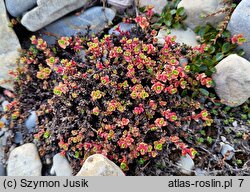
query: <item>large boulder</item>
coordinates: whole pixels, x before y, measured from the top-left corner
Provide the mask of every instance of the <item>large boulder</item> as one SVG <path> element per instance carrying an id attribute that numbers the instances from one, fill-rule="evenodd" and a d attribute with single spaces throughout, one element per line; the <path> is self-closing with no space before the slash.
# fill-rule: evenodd
<path id="1" fill-rule="evenodd" d="M 87 4 L 89 0 L 66 0 L 68 1 L 60 0 L 38 0 L 37 2 L 38 6 L 30 11 L 24 15 L 21 21 L 21 22 L 28 30 L 33 31 L 33 32 L 43 28 L 44 27 L 60 18 L 73 11 L 82 7 Z"/>
<path id="2" fill-rule="evenodd" d="M 6 12 L 4 1 L 0 1 L 0 86 L 1 86 L 8 89 L 13 90 L 13 84 L 11 83 L 12 79 L 13 81 L 12 76 L 9 75 L 9 70 L 15 70 L 17 66 L 16 64 L 16 60 L 17 60 L 19 56 L 19 52 L 18 51 L 21 47 L 18 39 L 12 28 L 9 27 L 9 20 L 7 15 Z"/>
<path id="3" fill-rule="evenodd" d="M 250 96 L 250 62 L 243 58 L 235 54 L 231 54 L 220 62 L 220 63 L 216 65 L 216 72 L 213 76 L 213 80 L 214 80 L 216 85 L 215 88 L 217 95 L 219 96 L 223 103 L 227 104 L 228 106 L 235 107 L 240 105 L 244 103 Z"/>
<path id="4" fill-rule="evenodd" d="M 17 17 L 21 16 L 27 11 L 36 6 L 37 2 L 37 0 L 5 0 L 7 10 L 13 17 Z"/>
<path id="5" fill-rule="evenodd" d="M 237 6 L 232 15 L 230 21 L 228 25 L 228 30 L 233 34 L 231 35 L 243 34 L 244 36 L 247 40 L 247 42 L 243 44 L 240 48 L 243 48 L 245 52 L 245 53 L 244 57 L 249 60 L 250 60 L 250 1 L 248 0 L 242 0 L 240 4 Z"/>
<path id="6" fill-rule="evenodd" d="M 76 176 L 125 176 L 121 169 L 114 163 L 104 156 L 99 154 L 95 154 L 87 158 L 81 169 L 77 174 Z"/>
<path id="7" fill-rule="evenodd" d="M 183 7 L 184 7 L 187 14 L 187 18 L 185 21 L 186 25 L 192 29 L 193 29 L 197 26 L 202 25 L 206 25 L 204 24 L 209 23 L 215 26 L 217 24 L 223 20 L 225 16 L 223 13 L 214 15 L 210 17 L 204 18 L 204 16 L 214 13 L 225 7 L 224 3 L 223 5 L 223 0 L 183 0 L 178 4 L 178 8 Z"/>
<path id="8" fill-rule="evenodd" d="M 103 7 L 94 7 L 87 10 L 81 14 L 79 15 L 74 15 L 65 17 L 47 26 L 43 29 L 40 31 L 43 35 L 43 39 L 47 41 L 49 44 L 53 44 L 55 42 L 56 38 L 55 36 L 59 37 L 62 36 L 72 36 L 77 34 L 78 33 L 86 34 L 87 32 L 95 34 L 103 30 L 114 18 L 116 13 L 111 9 L 107 8 L 103 9 Z M 54 34 L 54 36 L 48 35 L 45 34 Z"/>
<path id="9" fill-rule="evenodd" d="M 166 0 L 138 0 L 139 4 L 139 7 L 149 6 L 153 5 L 151 6 L 154 6 L 154 9 L 153 9 L 155 13 L 161 14 L 164 7 L 166 6 L 167 2 Z"/>
<path id="10" fill-rule="evenodd" d="M 8 161 L 7 170 L 7 175 L 10 176 L 41 176 L 42 164 L 35 145 L 31 143 L 28 143 L 16 148 L 11 151 Z"/>
<path id="11" fill-rule="evenodd" d="M 163 29 L 160 30 L 157 37 L 158 41 L 158 45 L 159 44 L 163 45 L 165 42 L 165 37 L 168 35 L 172 36 L 176 36 L 176 42 L 181 44 L 185 44 L 193 47 L 198 45 L 198 43 L 196 39 L 196 35 L 191 29 L 187 28 L 187 30 L 179 29 L 172 29 L 168 31 Z"/>

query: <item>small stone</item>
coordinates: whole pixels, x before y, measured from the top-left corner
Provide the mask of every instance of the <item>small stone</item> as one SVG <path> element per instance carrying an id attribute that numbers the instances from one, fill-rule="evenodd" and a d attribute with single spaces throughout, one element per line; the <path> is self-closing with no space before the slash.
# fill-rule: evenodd
<path id="1" fill-rule="evenodd" d="M 3 101 L 2 104 L 2 108 L 3 112 L 6 112 L 7 110 L 7 105 L 10 103 L 7 101 Z"/>
<path id="2" fill-rule="evenodd" d="M 60 153 L 56 154 L 53 158 L 53 165 L 50 172 L 52 175 L 56 174 L 56 176 L 72 176 L 73 171 L 72 168 L 71 168 L 69 163 L 65 156 L 63 156 Z"/>
<path id="3" fill-rule="evenodd" d="M 238 47 L 243 49 L 245 53 L 244 57 L 249 60 L 250 60 L 250 31 L 249 33 L 250 25 L 250 1 L 248 0 L 242 0 L 238 6 L 237 6 L 232 15 L 228 25 L 228 29 L 231 33 L 233 35 L 243 34 L 243 35 L 247 40 L 247 42 L 243 44 L 244 45 Z"/>
<path id="4" fill-rule="evenodd" d="M 239 126 L 238 125 L 238 123 L 239 122 L 235 121 L 231 124 L 235 127 Z"/>
<path id="5" fill-rule="evenodd" d="M 25 125 L 27 129 L 28 129 L 30 133 L 33 132 L 36 127 L 37 116 L 35 111 L 32 111 L 30 115 L 26 121 L 25 120 Z"/>
<path id="6" fill-rule="evenodd" d="M 16 61 L 19 57 L 19 53 L 18 51 L 21 47 L 18 39 L 14 31 L 10 26 L 9 28 L 9 19 L 6 13 L 5 5 L 3 0 L 1 0 L 0 3 L 0 62 L 0 86 L 5 88 L 8 89 L 13 90 L 13 81 L 12 83 L 13 78 L 9 73 L 10 70 L 14 70 L 17 68 Z"/>
<path id="7" fill-rule="evenodd" d="M 42 36 L 45 41 L 50 44 L 54 44 L 57 38 L 50 36 L 44 34 L 45 32 L 54 34 L 59 37 L 62 36 L 74 36 L 78 34 L 79 33 L 84 34 L 82 35 L 87 34 L 88 30 L 87 30 L 89 26 L 90 34 L 95 34 L 103 30 L 106 26 L 108 24 L 114 19 L 116 13 L 111 9 L 107 8 L 103 9 L 103 7 L 94 7 L 87 10 L 81 14 L 79 15 L 74 15 L 63 18 L 55 22 L 50 25 L 45 27 L 44 29 L 40 31 L 43 35 L 44 36 Z"/>
<path id="8" fill-rule="evenodd" d="M 42 164 L 35 145 L 31 143 L 28 143 L 16 148 L 15 149 L 11 151 L 8 161 L 7 170 L 7 175 L 10 176 L 41 176 L 41 174 Z"/>
<path id="9" fill-rule="evenodd" d="M 205 23 L 209 23 L 215 26 L 225 18 L 225 14 L 223 13 L 217 14 L 213 16 L 205 18 L 203 17 L 216 12 L 225 7 L 224 3 L 223 5 L 223 0 L 183 0 L 178 4 L 178 8 L 183 7 L 184 7 L 185 10 L 187 14 L 187 17 L 184 23 L 193 30 L 196 26 L 202 26 L 207 24 Z"/>
<path id="10" fill-rule="evenodd" d="M 231 160 L 233 158 L 235 150 L 233 147 L 228 144 L 224 144 L 223 142 L 220 143 L 221 147 L 221 153 L 223 156 L 223 157 L 227 156 L 226 159 L 227 160 Z"/>
<path id="11" fill-rule="evenodd" d="M 170 36 L 176 36 L 176 42 L 181 44 L 185 44 L 193 47 L 198 45 L 198 43 L 196 39 L 196 35 L 191 29 L 187 28 L 187 30 L 179 29 L 172 29 L 171 31 L 167 31 L 163 29 L 160 30 L 157 37 L 158 39 L 158 44 L 164 45 L 163 44 L 165 43 L 165 39 L 164 38 L 169 35 Z"/>
<path id="12" fill-rule="evenodd" d="M 165 0 L 139 0 L 139 7 L 150 6 L 154 6 L 153 12 L 154 11 L 156 13 L 161 14 L 163 9 L 167 4 L 168 2 Z"/>
<path id="13" fill-rule="evenodd" d="M 247 101 L 250 96 L 250 62 L 236 54 L 231 54 L 216 65 L 216 71 L 213 75 L 212 77 L 215 82 L 216 86 L 215 85 L 215 90 L 217 94 L 220 98 L 223 103 L 229 106 L 234 107 L 238 106 L 242 104 Z"/>
<path id="14" fill-rule="evenodd" d="M 14 142 L 17 144 L 22 144 L 23 142 L 23 137 L 21 132 L 17 132 L 15 133 Z"/>
<path id="15" fill-rule="evenodd" d="M 73 11 L 82 7 L 87 4 L 89 0 L 69 0 L 65 1 L 59 0 L 49 0 L 51 1 L 43 0 L 38 0 L 37 4 L 39 5 L 24 15 L 21 21 L 22 25 L 23 25 L 29 30 L 34 32 L 39 30 L 60 18 Z"/>
<path id="16" fill-rule="evenodd" d="M 77 174 L 76 176 L 125 176 L 125 175 L 119 167 L 113 162 L 104 156 L 99 154 L 95 154 L 87 158 L 83 165 L 81 169 Z"/>
<path id="17" fill-rule="evenodd" d="M 6 176 L 6 170 L 3 164 L 0 162 L 0 176 Z"/>
<path id="18" fill-rule="evenodd" d="M 227 141 L 226 137 L 222 136 L 221 135 L 221 140 L 222 142 L 226 142 Z"/>
<path id="19" fill-rule="evenodd" d="M 187 155 L 181 157 L 180 161 L 178 163 L 181 169 L 182 173 L 186 174 L 190 174 L 192 170 L 194 167 L 194 162 L 191 157 L 187 154 Z"/>
<path id="20" fill-rule="evenodd" d="M 199 168 L 196 168 L 195 171 L 195 175 L 198 176 L 206 176 L 207 172 L 206 171 Z"/>
<path id="21" fill-rule="evenodd" d="M 131 32 L 133 28 L 137 27 L 136 26 L 135 24 L 131 24 L 122 22 L 120 23 L 116 26 L 109 30 L 109 34 L 116 34 L 114 35 L 119 36 L 120 34 L 120 32 L 116 30 L 118 26 L 120 27 L 120 31 L 124 33 L 129 32 Z"/>
<path id="22" fill-rule="evenodd" d="M 17 17 L 21 16 L 27 11 L 36 6 L 37 2 L 37 0 L 5 0 L 6 6 L 7 9 L 11 16 L 12 15 L 13 17 Z"/>

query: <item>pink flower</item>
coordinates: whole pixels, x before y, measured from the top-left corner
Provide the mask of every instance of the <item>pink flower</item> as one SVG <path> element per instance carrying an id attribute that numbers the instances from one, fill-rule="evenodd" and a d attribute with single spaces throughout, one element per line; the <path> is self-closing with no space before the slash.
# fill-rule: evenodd
<path id="1" fill-rule="evenodd" d="M 157 82 L 150 88 L 153 90 L 158 94 L 160 94 L 164 89 L 165 85 L 159 82 Z"/>
<path id="2" fill-rule="evenodd" d="M 155 125 L 159 127 L 162 127 L 167 125 L 167 122 L 163 119 L 165 118 L 157 118 L 155 121 Z"/>
<path id="3" fill-rule="evenodd" d="M 246 38 L 244 38 L 243 34 L 237 34 L 239 35 L 234 35 L 231 39 L 232 44 L 242 45 L 242 44 L 246 42 Z"/>
<path id="4" fill-rule="evenodd" d="M 124 126 L 128 125 L 130 121 L 128 121 L 130 120 L 126 118 L 122 118 L 122 119 L 121 123 L 123 127 Z"/>
<path id="5" fill-rule="evenodd" d="M 147 19 L 146 18 L 146 17 L 141 16 L 137 16 L 135 19 L 135 21 L 139 24 L 142 29 L 144 29 L 148 27 L 149 25 L 149 23 Z"/>
<path id="6" fill-rule="evenodd" d="M 145 155 L 148 151 L 148 145 L 145 143 L 140 143 L 138 147 L 137 146 L 137 151 L 139 151 L 141 155 Z"/>

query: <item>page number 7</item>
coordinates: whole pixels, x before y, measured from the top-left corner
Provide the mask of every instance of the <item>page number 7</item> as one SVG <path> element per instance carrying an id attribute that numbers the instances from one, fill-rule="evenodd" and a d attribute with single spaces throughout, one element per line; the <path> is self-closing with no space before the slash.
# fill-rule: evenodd
<path id="1" fill-rule="evenodd" d="M 244 179 L 237 179 L 241 182 L 240 183 L 239 187 L 243 187 L 242 186 Z"/>

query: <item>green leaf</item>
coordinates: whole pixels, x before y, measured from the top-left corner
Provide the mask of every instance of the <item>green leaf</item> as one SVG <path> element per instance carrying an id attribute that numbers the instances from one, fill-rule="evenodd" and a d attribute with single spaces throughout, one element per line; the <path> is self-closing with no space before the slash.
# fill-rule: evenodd
<path id="1" fill-rule="evenodd" d="M 182 28 L 181 27 L 181 24 L 179 23 L 174 23 L 173 26 L 173 28 L 178 29 Z"/>
<path id="2" fill-rule="evenodd" d="M 241 50 L 237 50 L 237 54 L 240 56 L 243 56 L 245 53 L 243 49 L 239 49 Z"/>
<path id="3" fill-rule="evenodd" d="M 176 14 L 176 10 L 174 9 L 169 12 L 173 15 Z"/>
<path id="4" fill-rule="evenodd" d="M 170 27 L 172 23 L 170 20 L 165 20 L 164 22 L 166 26 Z"/>
<path id="5" fill-rule="evenodd" d="M 177 9 L 176 14 L 182 16 L 185 14 L 185 10 L 184 7 L 181 7 Z"/>
<path id="6" fill-rule="evenodd" d="M 228 42 L 227 42 L 223 44 L 222 49 L 223 54 L 224 53 L 228 53 L 232 48 L 231 44 Z"/>
<path id="7" fill-rule="evenodd" d="M 199 89 L 202 94 L 208 97 L 209 95 L 209 91 L 205 90 L 207 89 L 201 88 Z"/>
<path id="8" fill-rule="evenodd" d="M 218 62 L 224 58 L 224 54 L 222 53 L 217 53 L 215 57 L 215 61 Z"/>

